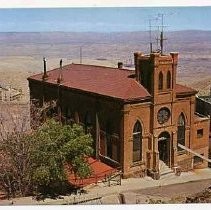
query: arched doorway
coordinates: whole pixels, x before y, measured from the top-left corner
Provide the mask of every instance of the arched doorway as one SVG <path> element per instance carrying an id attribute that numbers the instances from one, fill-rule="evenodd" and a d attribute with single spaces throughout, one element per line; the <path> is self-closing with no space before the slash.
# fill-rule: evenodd
<path id="1" fill-rule="evenodd" d="M 159 135 L 158 139 L 158 143 L 159 159 L 161 160 L 168 165 L 169 165 L 170 155 L 170 134 L 167 132 L 163 132 Z"/>

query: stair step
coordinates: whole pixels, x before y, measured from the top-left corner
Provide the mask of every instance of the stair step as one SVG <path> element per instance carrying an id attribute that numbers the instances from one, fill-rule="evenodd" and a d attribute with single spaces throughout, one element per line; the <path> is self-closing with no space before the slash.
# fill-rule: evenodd
<path id="1" fill-rule="evenodd" d="M 169 171 L 164 171 L 160 172 L 160 175 L 171 174 L 169 173 L 174 173 L 173 170 L 167 170 Z"/>
<path id="2" fill-rule="evenodd" d="M 160 170 L 161 175 L 163 173 L 173 172 L 173 170 L 169 169 L 167 170 Z"/>
<path id="3" fill-rule="evenodd" d="M 173 178 L 174 179 L 175 178 L 175 174 L 173 172 L 169 172 L 171 173 L 161 174 L 160 177 L 161 181 L 162 179 L 166 180 L 164 179 Z"/>
<path id="4" fill-rule="evenodd" d="M 159 168 L 161 177 L 162 176 L 169 174 L 173 174 L 174 173 L 172 169 L 167 166 L 164 162 L 160 160 L 159 163 Z"/>

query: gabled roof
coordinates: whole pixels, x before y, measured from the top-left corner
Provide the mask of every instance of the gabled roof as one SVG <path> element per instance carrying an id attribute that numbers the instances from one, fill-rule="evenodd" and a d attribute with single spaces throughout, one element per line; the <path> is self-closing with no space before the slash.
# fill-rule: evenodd
<path id="1" fill-rule="evenodd" d="M 135 73 L 129 70 L 114 68 L 100 66 L 76 64 L 71 64 L 62 67 L 63 80 L 60 85 L 67 88 L 73 89 L 96 94 L 110 97 L 118 99 L 125 101 L 131 101 L 142 100 L 146 99 L 150 97 L 150 95 L 146 89 L 133 78 L 128 77 Z M 57 77 L 58 79 L 60 69 L 58 68 L 47 72 L 49 77 L 44 82 L 52 84 L 57 84 Z M 43 74 L 38 74 L 28 78 L 28 80 L 42 81 Z"/>
<path id="2" fill-rule="evenodd" d="M 101 66 L 88 65 L 80 64 L 71 64 L 62 67 L 62 71 L 63 79 L 59 86 L 71 89 L 95 94 L 109 97 L 122 100 L 126 102 L 134 101 L 138 101 L 147 99 L 151 96 L 147 90 L 139 83 L 133 77 L 135 71 L 124 69 L 113 68 Z M 176 84 L 176 95 L 179 96 L 193 95 L 197 93 L 197 91 L 189 87 L 182 85 Z M 44 82 L 50 84 L 57 85 L 57 80 L 59 76 L 60 70 L 59 68 L 47 72 L 49 77 Z M 44 81 L 42 80 L 43 73 L 39 73 L 41 74 L 34 75 L 28 78 L 28 80 Z"/>

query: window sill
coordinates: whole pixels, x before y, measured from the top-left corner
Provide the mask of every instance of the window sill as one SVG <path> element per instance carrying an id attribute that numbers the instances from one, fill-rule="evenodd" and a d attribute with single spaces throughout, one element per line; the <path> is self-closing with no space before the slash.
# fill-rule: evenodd
<path id="1" fill-rule="evenodd" d="M 171 89 L 162 90 L 164 89 L 160 90 L 158 90 L 158 92 L 160 95 L 164 94 L 168 94 L 170 90 L 171 91 L 173 90 Z"/>
<path id="2" fill-rule="evenodd" d="M 136 161 L 138 162 L 133 162 L 130 166 L 130 167 L 134 167 L 142 165 L 146 164 L 145 163 L 144 161 Z"/>
<path id="3" fill-rule="evenodd" d="M 199 136 L 201 135 L 197 135 L 197 137 L 198 139 L 203 137 L 203 135 Z"/>
<path id="4" fill-rule="evenodd" d="M 183 155 L 187 153 L 185 150 L 181 150 L 183 151 L 177 151 L 177 155 Z"/>

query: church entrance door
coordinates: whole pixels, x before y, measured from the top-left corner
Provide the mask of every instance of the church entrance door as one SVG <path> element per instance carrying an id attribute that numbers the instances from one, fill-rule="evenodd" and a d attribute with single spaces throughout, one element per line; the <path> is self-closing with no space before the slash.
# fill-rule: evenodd
<path id="1" fill-rule="evenodd" d="M 169 161 L 170 157 L 169 159 L 170 151 L 170 134 L 167 132 L 163 132 L 159 135 L 158 139 L 158 143 L 159 159 L 162 160 L 165 164 L 169 165 Z"/>

